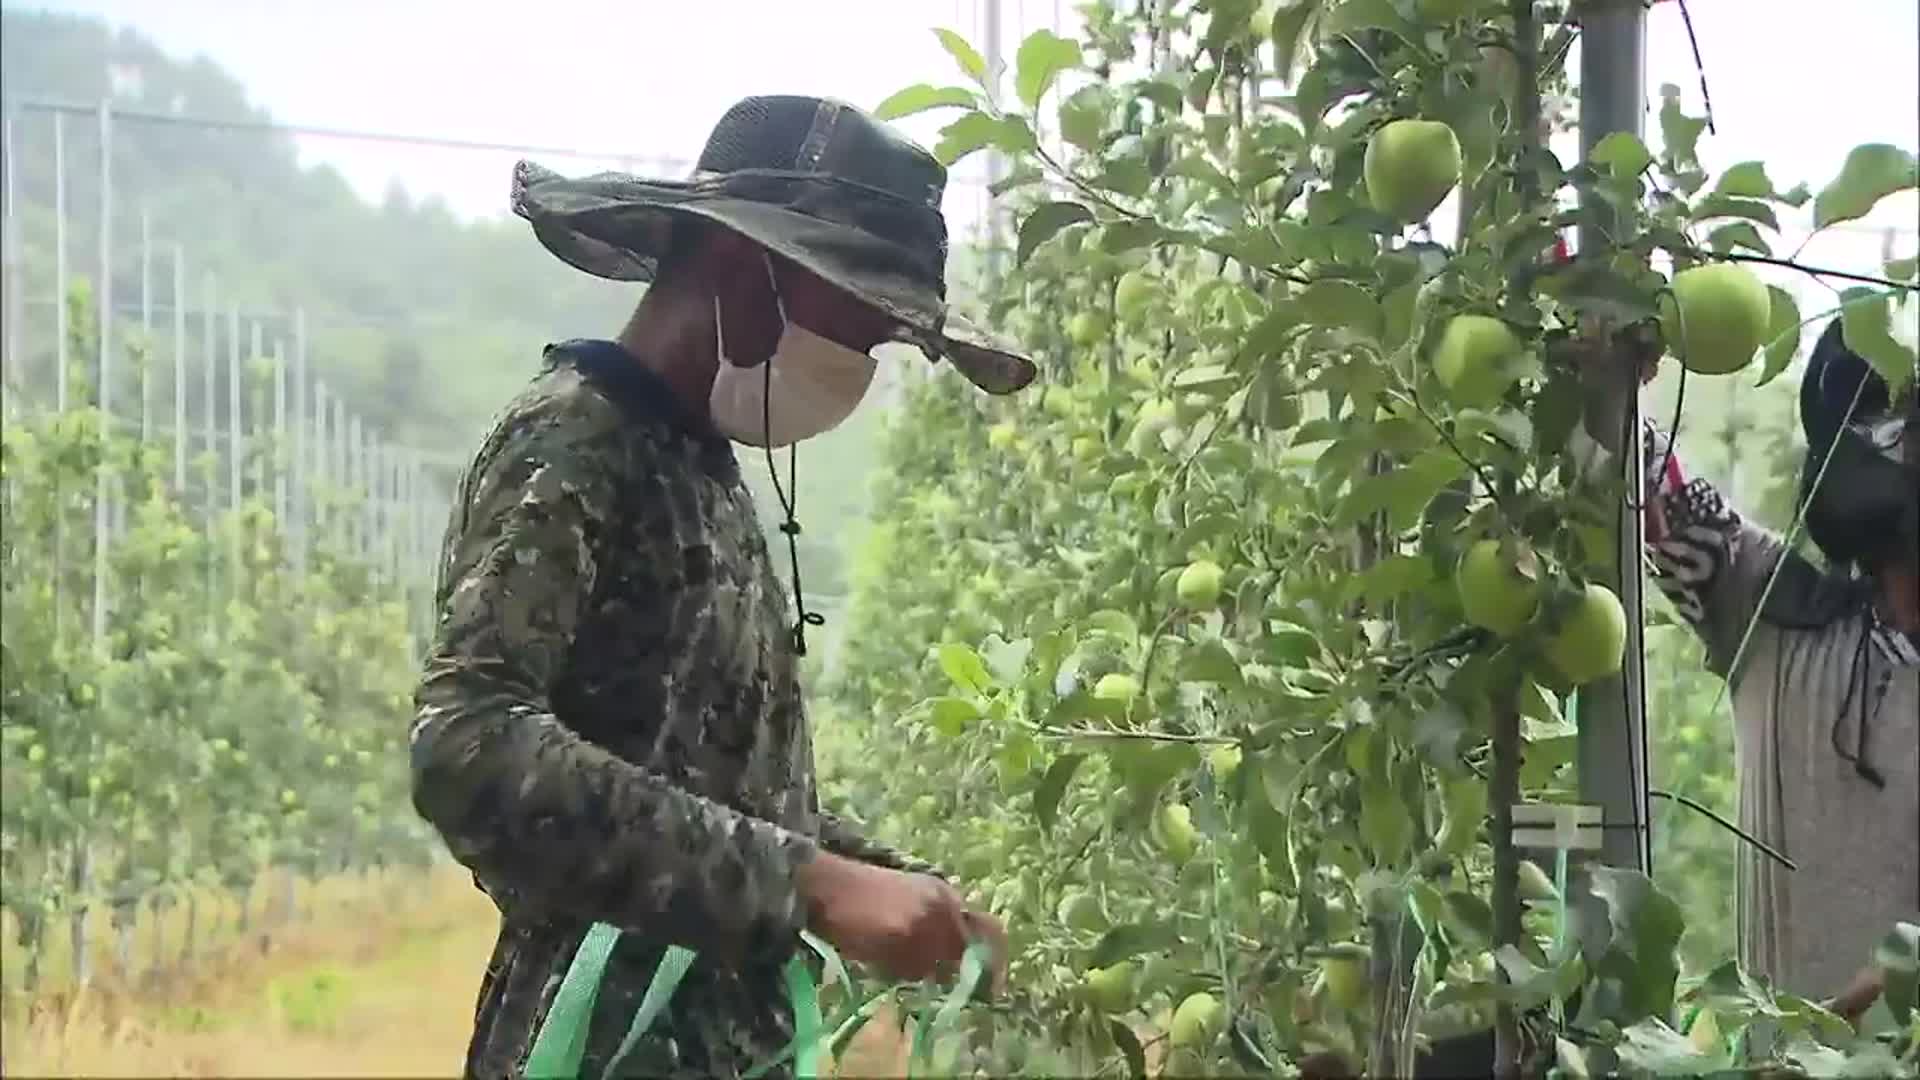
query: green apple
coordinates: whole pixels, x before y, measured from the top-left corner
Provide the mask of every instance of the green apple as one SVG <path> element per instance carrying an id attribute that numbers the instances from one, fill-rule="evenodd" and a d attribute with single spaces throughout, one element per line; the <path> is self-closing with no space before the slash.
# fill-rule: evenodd
<path id="1" fill-rule="evenodd" d="M 1163 449 L 1161 434 L 1175 422 L 1177 414 L 1175 404 L 1164 398 L 1156 397 L 1145 402 L 1137 412 L 1133 428 L 1128 438 L 1128 449 L 1137 456 L 1146 457 Z"/>
<path id="2" fill-rule="evenodd" d="M 1121 961 L 1107 967 L 1095 969 L 1087 974 L 1085 984 L 1088 1000 L 1099 1010 L 1106 1013 L 1117 1013 L 1125 1011 L 1132 1005 L 1134 996 L 1135 966 L 1131 961 Z"/>
<path id="3" fill-rule="evenodd" d="M 1097 897 L 1082 890 L 1074 889 L 1068 891 L 1062 898 L 1057 913 L 1061 922 L 1071 928 L 1097 934 L 1106 928 L 1107 920 Z"/>
<path id="4" fill-rule="evenodd" d="M 1101 445 L 1099 440 L 1089 436 L 1078 436 L 1073 439 L 1071 445 L 1071 456 L 1076 463 L 1088 464 L 1096 460 L 1100 456 Z"/>
<path id="5" fill-rule="evenodd" d="M 1365 152 L 1362 168 L 1369 197 L 1375 209 L 1401 223 L 1425 220 L 1460 180 L 1462 158 L 1460 144 L 1450 125 L 1437 121 L 1403 119 L 1390 122 L 1373 133 Z"/>
<path id="6" fill-rule="evenodd" d="M 1154 822 L 1154 832 L 1161 847 L 1176 864 L 1183 864 L 1192 858 L 1198 846 L 1198 834 L 1192 823 L 1191 810 L 1185 804 L 1171 803 L 1161 808 Z"/>
<path id="7" fill-rule="evenodd" d="M 1069 336 L 1073 343 L 1085 349 L 1097 344 L 1104 338 L 1107 328 L 1105 319 L 1095 312 L 1083 311 L 1070 318 L 1068 325 Z"/>
<path id="8" fill-rule="evenodd" d="M 1183 1000 L 1173 1012 L 1168 1038 L 1173 1047 L 1187 1049 L 1201 1049 L 1210 1045 L 1220 1032 L 1224 1019 L 1224 1008 L 1210 993 L 1196 992 Z"/>
<path id="9" fill-rule="evenodd" d="M 1237 771 L 1242 759 L 1242 749 L 1237 745 L 1218 745 L 1208 753 L 1209 763 L 1220 784 L 1227 784 Z"/>
<path id="10" fill-rule="evenodd" d="M 1559 895 L 1553 882 L 1538 864 L 1528 859 L 1521 859 L 1518 866 L 1518 891 L 1521 898 L 1530 901 L 1545 903 L 1557 900 Z"/>
<path id="11" fill-rule="evenodd" d="M 1199 611 L 1211 610 L 1217 603 L 1222 590 L 1222 570 L 1216 563 L 1204 559 L 1193 562 L 1182 571 L 1176 583 L 1176 593 L 1182 605 L 1190 610 Z"/>
<path id="12" fill-rule="evenodd" d="M 1565 613 L 1545 644 L 1546 656 L 1555 668 L 1576 687 L 1619 671 L 1623 660 L 1627 629 L 1625 614 L 1617 595 L 1604 586 L 1590 582 L 1575 602 Z"/>
<path id="13" fill-rule="evenodd" d="M 1661 313 L 1662 334 L 1683 365 L 1691 372 L 1710 375 L 1730 374 L 1747 366 L 1766 339 L 1771 313 L 1771 296 L 1766 286 L 1747 268 L 1732 264 L 1713 264 L 1689 268 L 1675 275 L 1671 283 L 1671 298 L 1663 298 Z"/>
<path id="14" fill-rule="evenodd" d="M 1532 618 L 1539 605 L 1541 586 L 1536 577 L 1526 571 L 1532 564 L 1531 552 L 1521 548 L 1518 561 L 1507 556 L 1500 540 L 1484 539 L 1469 547 L 1458 568 L 1456 583 L 1464 614 L 1470 623 L 1506 637 L 1514 634 Z"/>
<path id="15" fill-rule="evenodd" d="M 1135 270 L 1122 275 L 1116 286 L 1114 300 L 1115 311 L 1123 322 L 1136 323 L 1144 316 L 1151 306 L 1157 287 L 1153 279 L 1143 271 Z"/>
<path id="16" fill-rule="evenodd" d="M 1502 320 L 1483 315 L 1461 314 L 1449 320 L 1433 353 L 1433 369 L 1451 399 L 1462 406 L 1475 407 L 1491 404 L 1504 394 L 1516 377 L 1512 362 L 1522 351 L 1522 342 Z"/>
<path id="17" fill-rule="evenodd" d="M 1364 1006 L 1370 998 L 1370 988 L 1365 963 L 1352 956 L 1330 956 L 1321 961 L 1322 976 L 1329 1000 L 1343 1010 L 1355 1010 Z"/>
<path id="18" fill-rule="evenodd" d="M 1140 689 L 1138 681 L 1131 675 L 1116 672 L 1102 676 L 1096 681 L 1093 691 L 1093 697 L 1098 700 L 1112 702 L 1125 706 L 1131 704 L 1138 695 Z"/>
<path id="19" fill-rule="evenodd" d="M 1013 446 L 1017 437 L 1017 430 L 1014 424 L 1007 421 L 993 425 L 988 431 L 988 443 L 991 448 L 997 450 L 1007 450 Z"/>

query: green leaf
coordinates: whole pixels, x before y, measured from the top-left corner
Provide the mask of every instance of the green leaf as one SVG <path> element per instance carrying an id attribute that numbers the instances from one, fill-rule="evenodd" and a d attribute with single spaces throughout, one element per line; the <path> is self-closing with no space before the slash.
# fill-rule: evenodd
<path id="1" fill-rule="evenodd" d="M 1853 287 L 1841 293 L 1843 339 L 1848 348 L 1865 359 L 1888 384 L 1891 398 L 1896 400 L 1915 376 L 1916 356 L 1914 349 L 1893 337 L 1891 332 L 1893 311 L 1889 296 L 1868 287 Z"/>
<path id="2" fill-rule="evenodd" d="M 1584 394 L 1577 376 L 1563 368 L 1556 368 L 1534 400 L 1533 426 L 1540 450 L 1547 455 L 1556 455 L 1567 446 L 1573 432 L 1579 425 L 1583 414 Z"/>
<path id="3" fill-rule="evenodd" d="M 1395 7 L 1392 0 L 1345 0 L 1332 9 L 1326 21 L 1326 32 L 1330 34 L 1347 34 L 1370 29 L 1387 29 L 1409 39 L 1413 37 L 1413 29 Z"/>
<path id="4" fill-rule="evenodd" d="M 1425 557 L 1410 555 L 1395 555 L 1378 561 L 1357 577 L 1348 580 L 1347 596 L 1363 599 L 1370 605 L 1382 605 L 1404 594 L 1426 587 L 1435 577 L 1431 561 Z"/>
<path id="5" fill-rule="evenodd" d="M 1887 261 L 1884 268 L 1887 275 L 1891 280 L 1906 282 L 1913 282 L 1920 277 L 1920 256 L 1894 259 Z"/>
<path id="6" fill-rule="evenodd" d="M 1181 935 L 1173 922 L 1152 922 L 1117 926 L 1106 932 L 1095 946 L 1088 960 L 1089 967 L 1105 967 L 1124 959 L 1177 946 L 1181 943 Z"/>
<path id="7" fill-rule="evenodd" d="M 1723 253 L 1742 248 L 1764 255 L 1771 255 L 1771 249 L 1754 225 L 1748 222 L 1742 221 L 1719 226 L 1708 232 L 1707 247 L 1712 251 Z"/>
<path id="8" fill-rule="evenodd" d="M 1370 338 L 1377 338 L 1384 328 L 1385 318 L 1383 308 L 1370 292 L 1349 282 L 1334 280 L 1314 282 L 1293 298 L 1298 310 L 1309 322 L 1319 325 L 1347 328 Z"/>
<path id="9" fill-rule="evenodd" d="M 1016 255 L 1016 265 L 1023 265 L 1036 249 L 1063 229 L 1073 225 L 1092 221 L 1094 216 L 1091 210 L 1076 202 L 1055 201 L 1043 203 L 1033 209 L 1022 221 L 1019 228 Z"/>
<path id="10" fill-rule="evenodd" d="M 1682 172 L 1697 161 L 1697 141 L 1707 126 L 1704 118 L 1687 116 L 1681 109 L 1678 88 L 1670 85 L 1662 86 L 1663 100 L 1660 115 L 1663 149 L 1670 163 Z"/>
<path id="11" fill-rule="evenodd" d="M 1044 171 L 1027 161 L 1021 161 L 1016 163 L 1008 175 L 987 185 L 989 192 L 998 198 L 1010 192 L 1042 182 L 1046 179 Z"/>
<path id="12" fill-rule="evenodd" d="M 962 644 L 950 642 L 939 646 L 938 659 L 941 668 L 956 687 L 972 693 L 983 694 L 990 693 L 994 686 L 993 680 L 981 658 L 974 650 Z"/>
<path id="13" fill-rule="evenodd" d="M 1379 866 L 1392 866 L 1400 862 L 1412 839 L 1413 827 L 1411 818 L 1397 791 L 1382 775 L 1369 778 L 1362 790 L 1361 831 Z"/>
<path id="14" fill-rule="evenodd" d="M 1237 685 L 1241 680 L 1240 663 L 1229 650 L 1227 645 L 1219 639 L 1212 639 L 1182 654 L 1179 671 L 1181 679 L 1186 682 Z"/>
<path id="15" fill-rule="evenodd" d="M 1757 384 L 1764 386 L 1784 370 L 1798 350 L 1803 328 L 1797 302 L 1789 292 L 1776 286 L 1768 286 L 1771 300 L 1768 339 L 1763 351 L 1763 368 Z"/>
<path id="16" fill-rule="evenodd" d="M 1717 194 L 1702 198 L 1692 211 L 1691 220 L 1704 221 L 1732 217 L 1753 221 L 1777 232 L 1779 227 L 1776 213 L 1770 204 L 1756 200 L 1736 198 Z"/>
<path id="17" fill-rule="evenodd" d="M 1582 312 L 1618 322 L 1631 322 L 1653 317 L 1656 313 L 1657 290 L 1606 266 L 1577 263 L 1571 267 L 1542 277 L 1539 282 L 1540 289 Z"/>
<path id="18" fill-rule="evenodd" d="M 1668 1015 L 1671 1011 L 1679 969 L 1677 949 L 1686 922 L 1674 900 L 1658 890 L 1644 874 L 1607 867 L 1593 867 L 1591 891 L 1606 902 L 1614 940 L 1608 961 L 1625 961 L 1618 974 L 1624 977 L 1625 1004 L 1631 1012 L 1628 1020 Z"/>
<path id="19" fill-rule="evenodd" d="M 1757 198 L 1762 199 L 1775 197 L 1775 187 L 1767 175 L 1765 163 L 1758 161 L 1747 161 L 1732 166 L 1721 175 L 1713 190 L 1715 194 L 1741 198 Z"/>
<path id="20" fill-rule="evenodd" d="M 1294 80 L 1294 69 L 1303 53 L 1302 42 L 1312 40 L 1306 29 L 1319 15 L 1323 6 L 1322 0 L 1288 0 L 1274 12 L 1270 36 L 1274 45 L 1277 78 L 1284 84 L 1292 84 Z"/>
<path id="21" fill-rule="evenodd" d="M 1085 754 L 1071 753 L 1057 758 L 1044 775 L 1034 793 L 1034 810 L 1036 818 L 1043 832 L 1050 832 L 1057 818 L 1058 807 L 1074 774 L 1085 760 Z"/>
<path id="22" fill-rule="evenodd" d="M 1001 685 L 1013 686 L 1019 683 L 1025 673 L 1025 665 L 1034 648 L 1032 639 L 1023 638 L 1008 642 L 996 634 L 988 636 L 984 643 L 985 660 L 991 672 Z"/>
<path id="23" fill-rule="evenodd" d="M 1133 90 L 1139 97 L 1152 103 L 1166 115 L 1176 114 L 1184 102 L 1180 87 L 1169 79 L 1156 77 L 1139 80 L 1132 84 Z"/>
<path id="24" fill-rule="evenodd" d="M 1107 255 L 1122 254 L 1154 243 L 1169 235 L 1158 223 L 1149 220 L 1124 219 L 1108 222 L 1100 228 L 1100 250 Z"/>
<path id="25" fill-rule="evenodd" d="M 1086 621 L 1088 631 L 1112 636 L 1124 644 L 1129 646 L 1138 641 L 1141 632 L 1135 620 L 1125 612 L 1113 609 L 1107 609 L 1093 613 Z"/>
<path id="26" fill-rule="evenodd" d="M 1692 1041 L 1674 1030 L 1659 1018 L 1648 1018 L 1626 1029 L 1623 1040 L 1614 1048 L 1622 1063 L 1653 1076 L 1695 1076 L 1716 1072 L 1717 1058 L 1702 1054 Z"/>
<path id="27" fill-rule="evenodd" d="M 1276 620 L 1270 623 L 1264 645 L 1264 654 L 1271 661 L 1282 666 L 1298 666 L 1319 655 L 1322 649 L 1321 643 L 1311 631 L 1291 623 Z"/>
<path id="28" fill-rule="evenodd" d="M 950 166 L 974 152 L 994 144 L 1002 135 L 1001 120 L 983 112 L 975 111 L 967 113 L 941 129 L 941 136 L 934 149 L 935 156 L 943 165 Z"/>
<path id="29" fill-rule="evenodd" d="M 980 100 L 975 92 L 961 87 L 937 87 L 931 84 L 921 83 L 906 88 L 890 96 L 875 109 L 874 114 L 880 120 L 894 120 L 940 107 L 958 107 L 977 108 Z"/>
<path id="30" fill-rule="evenodd" d="M 1127 1076 L 1148 1076 L 1144 1050 L 1139 1041 L 1139 1037 L 1127 1023 L 1117 1018 L 1110 1018 L 1108 1022 L 1108 1031 L 1116 1046 L 1120 1050 L 1128 1067 Z"/>
<path id="31" fill-rule="evenodd" d="M 1240 376 L 1223 365 L 1215 364 L 1203 364 L 1182 369 L 1171 382 L 1172 388 L 1190 391 L 1216 390 L 1235 385 L 1239 382 Z"/>
<path id="32" fill-rule="evenodd" d="M 1920 165 L 1912 153 L 1889 144 L 1865 144 L 1854 148 L 1848 155 L 1839 174 L 1814 200 L 1814 223 L 1816 228 L 1823 228 L 1836 223 L 1863 217 L 1883 198 L 1898 191 L 1920 187 Z"/>
<path id="33" fill-rule="evenodd" d="M 930 724 L 941 734 L 948 737 L 955 737 L 961 734 L 969 724 L 979 719 L 982 714 L 978 706 L 972 699 L 953 697 L 940 697 L 930 700 L 926 705 Z"/>
<path id="34" fill-rule="evenodd" d="M 1078 89 L 1061 104 L 1058 115 L 1058 123 L 1061 136 L 1070 144 L 1081 150 L 1095 150 L 1100 146 L 1106 130 L 1109 108 L 1107 97 L 1108 89 L 1104 84 L 1095 84 Z"/>
<path id="35" fill-rule="evenodd" d="M 962 71 L 984 87 L 988 81 L 985 59 L 961 35 L 951 30 L 942 28 L 933 30 L 941 43 L 960 66 Z"/>
<path id="36" fill-rule="evenodd" d="M 1531 789 L 1546 786 L 1556 772 L 1573 761 L 1576 749 L 1576 736 L 1568 736 L 1531 740 L 1526 744 L 1521 771 L 1521 780 L 1523 787 Z"/>
<path id="37" fill-rule="evenodd" d="M 1394 529 L 1408 528 L 1418 521 L 1421 513 L 1438 492 L 1466 473 L 1468 465 L 1449 449 L 1436 449 L 1424 453 L 1400 467 L 1388 472 L 1369 476 L 1357 483 L 1335 517 L 1336 525 L 1350 525 L 1377 511 L 1388 510 Z"/>
<path id="38" fill-rule="evenodd" d="M 1621 179 L 1636 177 L 1646 170 L 1654 161 L 1654 156 L 1639 138 L 1629 132 L 1619 131 L 1605 136 L 1594 147 L 1590 155 L 1590 161 L 1605 167 L 1610 174 Z"/>
<path id="39" fill-rule="evenodd" d="M 1034 109 L 1062 72 L 1078 66 L 1081 61 L 1080 47 L 1076 42 L 1044 29 L 1029 35 L 1017 50 L 1015 83 L 1019 98 L 1027 108 Z"/>
<path id="40" fill-rule="evenodd" d="M 1154 178 L 1144 154 L 1122 154 L 1106 158 L 1095 181 L 1102 188 L 1130 198 L 1137 198 L 1146 194 L 1151 187 Z"/>

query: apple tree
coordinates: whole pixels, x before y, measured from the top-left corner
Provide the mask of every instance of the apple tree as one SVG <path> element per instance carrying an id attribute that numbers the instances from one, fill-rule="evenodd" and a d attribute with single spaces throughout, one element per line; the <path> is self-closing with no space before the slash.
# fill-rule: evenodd
<path id="1" fill-rule="evenodd" d="M 1013 999 L 980 1016 L 970 1052 L 988 1070 L 1268 1073 L 1330 1054 L 1380 1075 L 1411 1075 L 1422 1044 L 1497 1024 L 1503 1052 L 1578 1072 L 1733 1068 L 1751 1051 L 1788 1065 L 1852 1054 L 1860 1065 L 1914 1052 L 1914 1034 L 1865 1044 L 1824 1009 L 1722 967 L 1683 984 L 1676 951 L 1686 914 L 1644 875 L 1601 868 L 1591 883 L 1603 921 L 1573 926 L 1566 880 L 1515 850 L 1505 809 L 1520 801 L 1573 801 L 1571 701 L 1581 686 L 1620 668 L 1626 636 L 1611 539 L 1626 497 L 1585 416 L 1594 371 L 1674 352 L 1691 374 L 1772 380 L 1793 358 L 1810 313 L 1755 275 L 1782 211 L 1812 203 L 1819 225 L 1852 219 L 1915 181 L 1913 160 L 1890 147 L 1858 148 L 1820 191 L 1778 188 L 1759 161 L 1710 170 L 1699 154 L 1704 124 L 1670 95 L 1660 106 L 1658 150 L 1617 134 L 1585 161 L 1561 161 L 1548 137 L 1564 127 L 1573 14 L 1528 0 L 1103 0 L 1087 5 L 1084 41 L 1038 32 L 1019 45 L 1004 98 L 978 50 L 943 30 L 963 85 L 918 84 L 880 106 L 883 116 L 949 109 L 936 152 L 949 163 L 984 150 L 1007 156 L 1016 242 L 983 286 L 981 316 L 1019 336 L 1044 361 L 1041 383 L 1012 401 L 983 401 L 938 378 L 914 387 L 891 433 L 842 662 L 819 726 L 829 799 L 950 870 L 1014 929 Z M 1849 342 L 1898 386 L 1912 379 L 1913 347 L 1888 331 L 1915 276 L 1911 260 L 1842 293 Z M 1584 204 L 1605 212 L 1606 247 L 1569 256 L 1562 241 Z M 1747 1047 L 1746 1024 L 1766 1015 L 1783 1033 L 1771 1052 Z"/>

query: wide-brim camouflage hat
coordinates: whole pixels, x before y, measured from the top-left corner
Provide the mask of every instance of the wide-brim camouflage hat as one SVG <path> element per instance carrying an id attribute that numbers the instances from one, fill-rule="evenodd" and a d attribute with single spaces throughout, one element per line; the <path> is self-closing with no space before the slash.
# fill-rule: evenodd
<path id="1" fill-rule="evenodd" d="M 994 394 L 1009 394 L 1032 383 L 1037 369 L 1027 357 L 951 312 L 946 300 L 947 229 L 940 208 L 947 172 L 931 155 L 851 105 L 811 96 L 750 97 L 733 106 L 715 127 L 689 180 L 654 180 L 616 172 L 569 179 L 525 160 L 515 168 L 512 206 L 551 252 L 579 270 L 615 281 L 651 281 L 672 241 L 674 219 L 697 218 L 728 228 L 852 295 L 896 321 L 897 339 L 916 345 L 932 360 L 944 357 L 978 387 Z"/>

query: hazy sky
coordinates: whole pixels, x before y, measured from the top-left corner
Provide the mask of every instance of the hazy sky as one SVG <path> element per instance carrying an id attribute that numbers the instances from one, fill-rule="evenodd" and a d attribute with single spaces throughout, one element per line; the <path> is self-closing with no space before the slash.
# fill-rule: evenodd
<path id="1" fill-rule="evenodd" d="M 870 106 L 909 83 L 956 81 L 957 75 L 929 28 L 951 25 L 977 41 L 983 0 L 547 0 L 534 4 L 479 5 L 468 0 L 52 0 L 39 6 L 96 14 L 138 28 L 175 54 L 207 53 L 239 78 L 256 101 L 285 123 L 693 158 L 719 114 L 737 97 L 756 92 L 811 92 Z M 1920 4 L 1906 0 L 1691 0 L 1719 132 L 1702 145 L 1716 168 L 1753 157 L 1770 161 L 1776 182 L 1823 184 L 1852 145 L 1873 140 L 1920 148 Z M 462 215 L 503 212 L 513 154 L 419 148 L 327 138 L 306 138 L 303 153 L 334 164 L 374 198 L 396 177 L 415 194 L 439 193 Z M 1676 3 L 1666 2 L 1649 14 L 1648 87 L 1675 82 L 1697 108 L 1700 87 Z M 1009 54 L 1024 30 L 1056 25 L 1072 34 L 1074 0 L 1002 0 Z M 957 231 L 972 219 L 981 198 L 975 159 L 959 166 L 948 209 Z M 1858 233 L 1823 241 L 1808 253 L 1872 263 L 1880 239 Z M 1910 233 L 1920 225 L 1920 201 L 1903 197 L 1875 217 Z M 553 159 L 547 163 L 564 172 L 592 172 L 620 162 Z M 905 123 L 910 134 L 931 143 L 940 120 L 935 113 Z M 635 171 L 683 172 L 638 162 Z"/>

